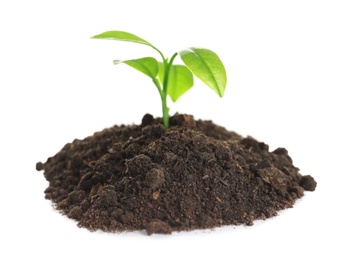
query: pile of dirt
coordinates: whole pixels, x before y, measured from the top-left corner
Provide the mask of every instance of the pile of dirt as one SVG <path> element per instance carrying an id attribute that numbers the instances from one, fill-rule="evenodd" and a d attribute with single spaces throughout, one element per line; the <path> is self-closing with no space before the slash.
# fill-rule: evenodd
<path id="1" fill-rule="evenodd" d="M 55 156 L 48 158 L 46 163 L 37 163 L 36 170 L 44 170 L 44 176 L 49 182 L 49 187 L 45 190 L 46 198 L 52 200 L 60 212 L 77 221 L 79 227 L 110 232 L 132 231 L 145 229 L 148 234 L 157 233 L 169 233 L 176 231 L 211 228 L 224 225 L 253 224 L 253 220 L 269 218 L 276 215 L 279 210 L 292 207 L 296 199 L 301 198 L 305 190 L 314 191 L 317 184 L 311 176 L 302 176 L 292 162 L 286 149 L 280 148 L 270 152 L 268 145 L 250 138 L 244 138 L 209 121 L 195 120 L 191 115 L 176 115 L 171 118 L 171 128 L 165 129 L 159 119 L 147 114 L 143 117 L 141 125 L 115 126 L 96 133 L 82 140 L 76 140 L 67 144 Z"/>

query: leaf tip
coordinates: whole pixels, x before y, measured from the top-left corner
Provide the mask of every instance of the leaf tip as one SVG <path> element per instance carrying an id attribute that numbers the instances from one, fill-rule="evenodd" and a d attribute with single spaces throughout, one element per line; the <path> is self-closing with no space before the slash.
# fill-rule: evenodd
<path id="1" fill-rule="evenodd" d="M 120 60 L 113 60 L 113 64 L 116 65 L 120 64 L 122 61 Z"/>

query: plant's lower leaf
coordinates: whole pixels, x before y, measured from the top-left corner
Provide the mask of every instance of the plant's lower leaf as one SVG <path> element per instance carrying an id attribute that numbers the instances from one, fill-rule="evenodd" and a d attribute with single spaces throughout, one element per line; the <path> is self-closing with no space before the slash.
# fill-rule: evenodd
<path id="1" fill-rule="evenodd" d="M 160 62 L 158 62 L 159 71 L 158 74 L 158 78 L 161 84 L 163 84 L 164 76 L 164 63 Z"/>
<path id="2" fill-rule="evenodd" d="M 130 66 L 143 73 L 149 77 L 153 79 L 158 75 L 159 68 L 158 63 L 156 59 L 151 57 L 145 57 L 143 58 L 130 60 L 122 61 L 115 60 L 113 64 L 124 63 Z"/>
<path id="3" fill-rule="evenodd" d="M 186 66 L 182 65 L 173 65 L 170 69 L 168 85 L 168 94 L 171 98 L 173 102 L 175 102 L 186 92 L 193 86 L 193 76 L 191 72 Z"/>

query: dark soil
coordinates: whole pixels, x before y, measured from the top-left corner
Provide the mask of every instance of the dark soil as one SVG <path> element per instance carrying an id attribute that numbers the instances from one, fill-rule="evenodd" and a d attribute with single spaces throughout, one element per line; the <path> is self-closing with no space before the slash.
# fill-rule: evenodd
<path id="1" fill-rule="evenodd" d="M 44 176 L 49 182 L 49 187 L 45 190 L 46 198 L 52 200 L 60 212 L 77 221 L 79 227 L 85 227 L 92 231 L 99 230 L 114 232 L 140 230 L 145 229 L 148 234 L 157 233 L 169 233 L 176 231 L 212 228 L 224 225 L 236 225 L 241 224 L 252 225 L 254 220 L 268 218 L 276 215 L 279 210 L 292 207 L 296 199 L 301 198 L 306 190 L 315 191 L 316 183 L 310 175 L 302 176 L 294 165 L 285 148 L 279 148 L 269 153 L 268 145 L 250 138 L 244 138 L 237 134 L 214 124 L 210 121 L 196 121 L 190 115 L 176 115 L 171 118 L 171 128 L 165 129 L 160 123 L 160 118 L 155 119 L 148 114 L 143 117 L 141 125 L 115 126 L 96 133 L 89 137 L 66 144 L 63 149 L 44 163 L 37 163 L 37 170 L 44 170 Z"/>

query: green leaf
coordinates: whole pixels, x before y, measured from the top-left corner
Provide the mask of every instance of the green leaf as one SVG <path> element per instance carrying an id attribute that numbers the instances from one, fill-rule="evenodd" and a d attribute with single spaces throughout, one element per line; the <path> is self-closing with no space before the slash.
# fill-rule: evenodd
<path id="1" fill-rule="evenodd" d="M 155 58 L 149 57 L 144 57 L 144 58 L 129 60 L 124 61 L 114 60 L 114 64 L 124 63 L 130 66 L 143 73 L 149 77 L 153 79 L 155 79 L 158 73 L 159 69 L 158 62 Z"/>
<path id="2" fill-rule="evenodd" d="M 137 43 L 147 45 L 155 48 L 154 46 L 147 41 L 133 34 L 127 32 L 121 31 L 109 31 L 96 35 L 90 38 L 97 39 L 107 39 L 112 40 L 125 41 Z"/>
<path id="3" fill-rule="evenodd" d="M 173 102 L 175 102 L 186 92 L 193 87 L 193 75 L 189 69 L 186 66 L 182 65 L 172 65 L 170 69 L 168 85 L 168 94 L 171 98 Z"/>
<path id="4" fill-rule="evenodd" d="M 195 48 L 192 47 L 179 52 L 180 57 L 188 68 L 200 79 L 207 85 L 212 89 L 221 97 L 225 94 L 224 93 L 227 81 L 226 72 L 223 64 L 217 54 L 212 51 L 207 49 Z"/>
<path id="5" fill-rule="evenodd" d="M 164 77 L 164 64 L 162 62 L 158 62 L 159 70 L 158 74 L 158 78 L 161 84 L 163 83 Z"/>

